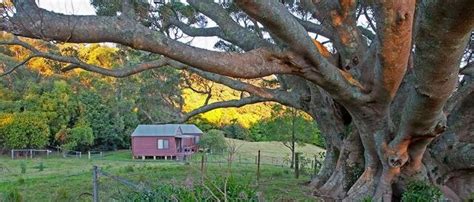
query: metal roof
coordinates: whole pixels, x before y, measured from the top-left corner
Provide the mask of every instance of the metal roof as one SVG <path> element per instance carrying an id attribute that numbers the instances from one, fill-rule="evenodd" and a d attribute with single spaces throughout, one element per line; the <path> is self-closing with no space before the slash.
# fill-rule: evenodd
<path id="1" fill-rule="evenodd" d="M 136 129 L 134 131 L 131 136 L 177 136 L 189 134 L 201 134 L 203 133 L 199 128 L 192 124 L 163 124 L 161 125 L 138 125 Z"/>

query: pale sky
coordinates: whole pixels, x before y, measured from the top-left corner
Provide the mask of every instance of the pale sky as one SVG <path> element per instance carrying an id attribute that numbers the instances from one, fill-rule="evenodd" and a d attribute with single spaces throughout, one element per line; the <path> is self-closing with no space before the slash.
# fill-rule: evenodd
<path id="1" fill-rule="evenodd" d="M 95 11 L 94 7 L 90 4 L 90 0 L 36 0 L 39 6 L 42 8 L 52 11 L 65 14 L 86 15 L 95 15 Z M 191 37 L 186 37 L 186 38 L 179 40 L 183 42 L 189 42 L 191 39 L 192 41 L 191 45 L 197 47 L 213 50 L 215 50 L 213 47 L 216 42 L 218 41 L 218 37 L 195 37 L 194 39 Z M 319 35 L 318 40 L 321 41 L 325 41 L 328 39 Z M 209 22 L 208 26 L 216 26 L 214 22 L 213 23 L 209 18 Z M 147 0 L 152 4 L 153 0 Z M 310 36 L 314 37 L 313 34 Z"/>
<path id="2" fill-rule="evenodd" d="M 95 11 L 94 7 L 90 4 L 90 0 L 36 0 L 39 6 L 39 7 L 52 11 L 65 14 L 86 15 L 95 15 Z M 191 44 L 193 46 L 207 49 L 214 50 L 213 45 L 218 41 L 218 37 L 195 37 Z M 191 40 L 191 37 L 188 37 L 180 41 L 187 42 Z M 153 0 L 149 0 L 150 2 Z"/>

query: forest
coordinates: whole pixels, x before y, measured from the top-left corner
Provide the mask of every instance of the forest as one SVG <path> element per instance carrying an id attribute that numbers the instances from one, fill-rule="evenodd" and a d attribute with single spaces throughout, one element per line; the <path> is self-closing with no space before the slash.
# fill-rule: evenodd
<path id="1" fill-rule="evenodd" d="M 3 60 L 8 63 L 3 66 L 2 81 L 2 106 L 0 143 L 8 147 L 45 146 L 112 149 L 127 148 L 127 135 L 136 123 L 191 122 L 206 130 L 220 130 L 229 137 L 255 141 L 263 140 L 294 141 L 323 145 L 326 150 L 321 169 L 308 185 L 316 196 L 338 201 L 399 201 L 418 182 L 439 189 L 445 198 L 453 201 L 470 200 L 474 191 L 474 141 L 473 136 L 474 56 L 474 4 L 469 0 L 444 1 L 440 0 L 238 0 L 231 1 L 211 0 L 91 0 L 96 15 L 61 14 L 40 7 L 35 0 L 13 0 L 2 3 L 0 30 L 5 32 L 1 41 Z M 217 39 L 212 47 L 198 46 L 193 40 L 211 41 Z M 28 129 L 26 135 L 18 135 L 21 127 Z"/>
<path id="2" fill-rule="evenodd" d="M 87 151 L 92 150 L 105 151 L 129 148 L 131 134 L 138 124 L 180 123 L 183 114 L 208 103 L 238 97 L 238 92 L 184 71 L 171 68 L 149 71 L 131 77 L 116 79 L 81 70 L 65 73 L 60 72 L 61 64 L 48 59 L 36 58 L 30 60 L 15 71 L 3 77 L 0 88 L 0 148 L 6 152 L 10 149 L 45 148 L 57 150 Z M 314 144 L 320 146 L 324 145 L 315 122 L 301 111 L 293 115 L 287 108 L 270 103 L 249 106 L 239 109 L 228 109 L 224 112 L 216 110 L 193 117 L 187 122 L 196 124 L 206 131 L 213 129 L 223 130 L 226 137 L 250 141 L 289 141 L 291 119 L 295 118 L 296 132 L 298 136 L 297 142 Z M 30 45 L 78 58 L 91 64 L 113 68 L 126 64 L 154 60 L 149 54 L 120 46 L 116 47 L 105 45 L 48 44 L 37 40 L 27 40 Z M 1 54 L 4 69 L 28 57 L 29 51 L 19 46 L 2 47 Z M 2 40 L 12 36 L 4 34 Z M 208 94 L 209 90 L 217 93 Z"/>

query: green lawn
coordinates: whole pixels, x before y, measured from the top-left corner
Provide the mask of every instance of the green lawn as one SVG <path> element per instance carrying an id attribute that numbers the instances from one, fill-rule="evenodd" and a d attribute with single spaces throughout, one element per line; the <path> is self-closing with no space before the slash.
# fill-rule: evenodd
<path id="1" fill-rule="evenodd" d="M 114 175 L 128 179 L 136 183 L 151 187 L 155 184 L 163 183 L 184 184 L 201 179 L 200 166 L 200 154 L 196 155 L 190 165 L 175 161 L 131 160 L 131 155 L 129 151 L 108 152 L 103 158 L 88 160 L 85 155 L 83 159 L 65 158 L 57 156 L 41 159 L 24 159 L 12 160 L 7 156 L 0 156 L 0 201 L 9 193 L 16 189 L 24 201 L 90 201 L 92 189 L 92 166 L 97 165 L 103 170 Z M 240 164 L 234 160 L 231 172 L 236 176 L 252 183 L 257 191 L 261 192 L 267 201 L 315 201 L 316 199 L 311 196 L 309 188 L 304 185 L 310 178 L 307 174 L 295 180 L 293 171 L 286 167 L 267 165 L 261 165 L 261 177 L 257 186 L 256 181 L 256 164 Z M 274 155 L 276 159 L 287 156 L 287 149 L 276 142 L 256 143 L 241 142 L 241 146 L 238 153 L 245 158 L 253 158 L 258 149 L 262 150 L 262 155 L 267 154 Z M 116 195 L 130 190 L 119 183 L 106 177 L 100 177 L 100 194 L 102 201 L 112 201 Z M 226 175 L 228 171 L 226 163 L 209 163 L 206 172 L 209 178 L 222 175 Z M 314 155 L 323 150 L 314 146 L 308 145 L 300 150 L 307 153 L 308 157 Z M 21 170 L 22 164 L 26 166 L 26 172 L 22 174 Z M 38 169 L 41 162 L 44 167 L 43 172 Z"/>

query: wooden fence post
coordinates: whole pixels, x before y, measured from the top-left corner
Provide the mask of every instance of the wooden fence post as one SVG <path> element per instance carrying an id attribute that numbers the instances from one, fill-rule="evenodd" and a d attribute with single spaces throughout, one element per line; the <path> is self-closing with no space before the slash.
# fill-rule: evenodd
<path id="1" fill-rule="evenodd" d="M 11 153 L 11 157 L 13 161 L 14 158 L 14 150 L 12 148 Z"/>
<path id="2" fill-rule="evenodd" d="M 258 184 L 260 176 L 260 159 L 261 157 L 260 152 L 261 154 L 260 150 L 258 150 L 257 161 L 257 184 Z"/>
<path id="3" fill-rule="evenodd" d="M 295 172 L 295 176 L 298 180 L 299 176 L 299 154 L 301 153 L 297 152 L 295 155 L 295 166 L 294 164 Z"/>
<path id="4" fill-rule="evenodd" d="M 33 156 L 33 153 L 31 149 L 29 150 L 30 152 L 30 157 L 32 160 Z"/>
<path id="5" fill-rule="evenodd" d="M 88 159 L 91 159 L 91 153 L 92 152 L 88 151 Z"/>
<path id="6" fill-rule="evenodd" d="M 98 179 L 98 168 L 95 164 L 93 167 L 93 202 L 99 202 L 99 187 L 98 182 L 99 184 Z"/>

